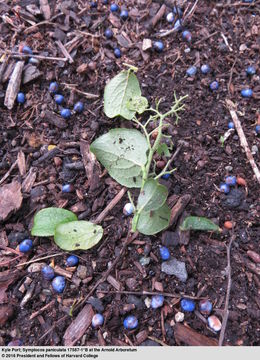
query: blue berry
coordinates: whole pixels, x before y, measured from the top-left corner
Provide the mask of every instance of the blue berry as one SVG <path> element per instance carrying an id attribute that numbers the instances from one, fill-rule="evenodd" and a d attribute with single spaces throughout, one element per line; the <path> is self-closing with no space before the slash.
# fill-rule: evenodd
<path id="1" fill-rule="evenodd" d="M 153 45 L 154 49 L 159 53 L 163 51 L 164 47 L 164 46 L 163 42 L 159 41 L 155 41 Z"/>
<path id="2" fill-rule="evenodd" d="M 47 265 L 43 267 L 41 271 L 42 273 L 42 277 L 43 275 L 44 279 L 48 280 L 52 280 L 55 276 L 55 274 L 53 268 L 51 266 L 47 266 Z"/>
<path id="3" fill-rule="evenodd" d="M 153 297 L 152 295 L 151 302 L 151 307 L 154 309 L 156 309 L 162 306 L 164 302 L 164 296 L 162 295 L 154 295 Z"/>
<path id="4" fill-rule="evenodd" d="M 175 18 L 174 14 L 172 13 L 174 12 L 171 12 L 167 14 L 166 19 L 168 23 L 173 23 Z"/>
<path id="5" fill-rule="evenodd" d="M 62 293 L 64 291 L 66 283 L 65 278 L 62 276 L 59 276 L 55 277 L 52 281 L 52 286 L 55 292 L 60 293 Z"/>
<path id="6" fill-rule="evenodd" d="M 113 3 L 114 4 L 111 4 L 110 8 L 111 12 L 117 12 L 119 10 L 119 6 L 117 4 Z"/>
<path id="7" fill-rule="evenodd" d="M 208 74 L 210 71 L 210 66 L 207 64 L 203 64 L 201 67 L 201 72 L 204 74 Z"/>
<path id="8" fill-rule="evenodd" d="M 121 50 L 119 48 L 115 48 L 114 50 L 114 54 L 116 58 L 121 58 Z"/>
<path id="9" fill-rule="evenodd" d="M 177 6 L 178 7 L 174 7 L 173 9 L 173 13 L 179 16 L 180 17 L 182 17 L 183 13 L 182 9 L 181 8 Z"/>
<path id="10" fill-rule="evenodd" d="M 256 70 L 254 66 L 248 66 L 246 70 L 247 75 L 254 75 L 256 72 Z"/>
<path id="11" fill-rule="evenodd" d="M 33 65 L 37 65 L 35 66 L 39 65 L 40 62 L 39 59 L 32 57 L 28 59 L 30 60 L 28 62 Z"/>
<path id="12" fill-rule="evenodd" d="M 242 97 L 248 98 L 252 97 L 253 93 L 252 89 L 248 88 L 244 89 L 242 89 L 241 92 Z"/>
<path id="13" fill-rule="evenodd" d="M 220 184 L 220 191 L 226 194 L 229 193 L 230 189 L 229 185 L 224 183 Z"/>
<path id="14" fill-rule="evenodd" d="M 128 216 L 132 214 L 133 214 L 134 210 L 134 208 L 132 204 L 130 203 L 126 203 L 123 209 L 123 211 L 124 215 Z"/>
<path id="15" fill-rule="evenodd" d="M 217 82 L 216 80 L 210 83 L 210 88 L 213 92 L 214 91 L 218 90 L 219 86 L 218 80 Z"/>
<path id="16" fill-rule="evenodd" d="M 13 340 L 8 343 L 7 346 L 12 346 L 13 347 L 18 346 L 22 346 L 23 345 L 23 341 L 19 339 L 15 339 L 17 340 Z"/>
<path id="17" fill-rule="evenodd" d="M 227 176 L 225 179 L 225 183 L 230 186 L 235 186 L 237 181 L 235 176 Z"/>
<path id="18" fill-rule="evenodd" d="M 79 261 L 79 258 L 78 257 L 74 255 L 70 255 L 66 260 L 66 266 L 70 267 L 74 267 L 74 266 L 78 265 Z"/>
<path id="19" fill-rule="evenodd" d="M 93 8 L 97 8 L 98 4 L 96 1 L 91 1 L 90 3 L 90 7 Z"/>
<path id="20" fill-rule="evenodd" d="M 161 178 L 165 180 L 168 180 L 170 178 L 170 174 L 164 174 L 164 176 L 163 174 Z"/>
<path id="21" fill-rule="evenodd" d="M 58 90 L 59 87 L 57 82 L 51 82 L 49 86 L 49 92 L 53 94 L 56 94 Z"/>
<path id="22" fill-rule="evenodd" d="M 193 300 L 189 299 L 182 299 L 180 303 L 182 310 L 186 312 L 193 312 L 195 308 L 195 302 Z"/>
<path id="23" fill-rule="evenodd" d="M 182 22 L 179 18 L 175 23 L 174 25 L 174 29 L 177 31 L 181 30 L 182 26 Z"/>
<path id="24" fill-rule="evenodd" d="M 64 184 L 62 187 L 62 193 L 69 193 L 73 191 L 74 190 L 74 186 L 71 184 Z"/>
<path id="25" fill-rule="evenodd" d="M 259 134 L 260 134 L 260 125 L 257 125 L 255 128 L 256 133 Z"/>
<path id="26" fill-rule="evenodd" d="M 234 123 L 233 122 L 229 122 L 228 125 L 229 130 L 230 129 L 234 129 L 235 127 Z"/>
<path id="27" fill-rule="evenodd" d="M 182 36 L 183 40 L 185 40 L 189 42 L 191 42 L 192 38 L 192 36 L 190 32 L 191 31 L 185 30 L 182 32 Z"/>
<path id="28" fill-rule="evenodd" d="M 128 11 L 126 10 L 122 10 L 120 14 L 121 19 L 123 20 L 127 20 L 129 16 Z"/>
<path id="29" fill-rule="evenodd" d="M 161 246 L 159 250 L 160 251 L 160 255 L 163 261 L 164 260 L 168 260 L 170 257 L 170 253 L 167 247 Z"/>
<path id="30" fill-rule="evenodd" d="M 113 37 L 113 33 L 111 29 L 107 28 L 109 29 L 106 29 L 104 34 L 107 39 L 111 39 Z"/>
<path id="31" fill-rule="evenodd" d="M 84 109 L 84 107 L 83 103 L 79 101 L 80 102 L 77 102 L 74 106 L 73 110 L 78 113 L 82 113 Z"/>
<path id="32" fill-rule="evenodd" d="M 61 105 L 62 104 L 64 100 L 64 96 L 60 94 L 56 94 L 54 97 L 55 102 L 59 105 Z"/>
<path id="33" fill-rule="evenodd" d="M 24 104 L 26 99 L 24 93 L 20 92 L 17 94 L 17 102 L 21 104 Z"/>
<path id="34" fill-rule="evenodd" d="M 124 328 L 130 330 L 135 329 L 138 325 L 138 321 L 136 317 L 132 315 L 130 315 L 126 317 L 123 322 Z"/>
<path id="35" fill-rule="evenodd" d="M 197 70 L 196 66 L 192 66 L 188 68 L 186 72 L 186 74 L 190 77 L 194 76 L 196 74 Z"/>
<path id="36" fill-rule="evenodd" d="M 209 300 L 205 299 L 206 300 L 201 300 L 199 303 L 199 309 L 201 313 L 205 315 L 209 315 L 211 312 L 213 308 L 213 306 L 211 302 Z"/>
<path id="37" fill-rule="evenodd" d="M 22 241 L 19 246 L 19 251 L 23 253 L 27 253 L 28 252 L 32 249 L 33 243 L 31 239 L 26 239 Z"/>
<path id="38" fill-rule="evenodd" d="M 69 119 L 71 116 L 71 111 L 69 109 L 65 108 L 61 110 L 60 115 L 65 119 Z"/>
<path id="39" fill-rule="evenodd" d="M 92 319 L 92 326 L 95 328 L 103 325 L 104 321 L 104 318 L 102 314 L 95 314 Z"/>
<path id="40" fill-rule="evenodd" d="M 33 53 L 32 49 L 28 46 L 26 45 L 24 45 L 21 50 L 23 52 L 21 53 L 28 54 L 32 55 Z"/>

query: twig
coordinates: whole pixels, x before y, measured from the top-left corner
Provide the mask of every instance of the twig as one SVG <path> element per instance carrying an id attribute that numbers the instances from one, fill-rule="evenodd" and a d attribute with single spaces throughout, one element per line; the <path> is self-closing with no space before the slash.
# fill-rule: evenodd
<path id="1" fill-rule="evenodd" d="M 42 60 L 57 61 L 62 61 L 67 62 L 68 59 L 67 58 L 53 57 L 49 57 L 41 55 L 39 55 L 23 54 L 16 52 L 5 51 L 5 53 L 6 53 L 12 57 L 17 58 L 24 58 L 31 57 Z"/>
<path id="2" fill-rule="evenodd" d="M 47 20 L 43 20 L 45 21 L 40 22 L 25 29 L 24 32 L 26 34 L 32 30 L 33 30 L 37 27 L 43 25 L 52 25 L 57 26 L 57 24 Z"/>
<path id="3" fill-rule="evenodd" d="M 72 84 L 62 83 L 62 85 L 63 85 L 67 88 L 74 91 L 79 93 L 83 95 L 88 99 L 92 99 L 99 98 L 99 95 L 89 93 L 85 92 L 82 91 L 77 89 L 76 86 L 77 86 L 76 84 Z"/>
<path id="4" fill-rule="evenodd" d="M 168 345 L 162 341 L 152 336 L 148 336 L 149 339 L 153 341 L 158 343 L 163 346 L 170 346 Z"/>
<path id="5" fill-rule="evenodd" d="M 194 43 L 195 46 L 196 44 L 196 46 L 201 43 L 216 35 L 217 33 L 218 35 L 218 31 L 215 31 L 215 32 L 205 37 Z"/>
<path id="6" fill-rule="evenodd" d="M 190 18 L 192 17 L 194 13 L 199 0 L 196 0 L 193 6 L 187 15 L 184 17 L 183 22 L 187 22 L 186 21 L 190 16 Z"/>
<path id="7" fill-rule="evenodd" d="M 21 264 L 18 264 L 17 267 L 23 266 L 26 265 L 33 263 L 38 262 L 42 260 L 44 260 L 50 258 L 59 256 L 64 255 L 64 252 L 60 253 L 56 253 L 58 254 L 49 255 L 41 258 L 39 258 L 32 260 L 29 261 Z"/>
<path id="8" fill-rule="evenodd" d="M 120 294 L 131 295 L 142 296 L 146 295 L 150 296 L 157 295 L 162 295 L 166 297 L 177 298 L 187 298 L 197 300 L 204 299 L 207 297 L 200 297 L 192 296 L 184 294 L 179 294 L 163 292 L 159 292 L 141 291 L 128 291 L 106 290 L 98 290 L 97 293 L 108 294 L 114 294 L 112 293 Z"/>
<path id="9" fill-rule="evenodd" d="M 231 46 L 229 44 L 227 39 L 225 35 L 221 32 L 221 36 L 223 39 L 227 47 L 229 48 L 230 52 L 233 52 L 233 50 Z"/>
<path id="10" fill-rule="evenodd" d="M 33 319 L 42 313 L 50 307 L 53 306 L 56 300 L 55 299 L 53 300 L 46 305 L 42 307 L 42 308 L 35 312 L 31 314 L 30 318 L 28 319 L 32 320 Z"/>
<path id="11" fill-rule="evenodd" d="M 10 111 L 13 107 L 16 99 L 16 97 L 19 91 L 22 77 L 22 73 L 24 65 L 24 61 L 18 61 L 15 66 L 8 84 L 5 96 L 4 104 Z"/>
<path id="12" fill-rule="evenodd" d="M 230 95 L 230 87 L 232 80 L 233 73 L 234 69 L 237 59 L 236 57 L 231 68 L 229 80 L 228 85 L 228 91 Z"/>
<path id="13" fill-rule="evenodd" d="M 8 178 L 10 174 L 17 164 L 18 162 L 18 160 L 16 160 L 12 165 L 10 168 L 2 178 L 0 181 L 0 185 Z"/>
<path id="14" fill-rule="evenodd" d="M 60 40 L 56 41 L 56 43 L 65 57 L 66 57 L 69 62 L 70 63 L 74 63 L 74 61 L 70 54 L 69 53 Z"/>
<path id="15" fill-rule="evenodd" d="M 230 114 L 234 123 L 237 132 L 240 139 L 240 143 L 243 148 L 244 148 L 247 158 L 248 159 L 259 184 L 260 184 L 260 172 L 255 162 L 251 152 L 249 148 L 247 140 L 244 134 L 243 129 L 236 113 L 234 109 L 235 107 L 231 100 L 226 99 L 226 103 L 230 112 Z"/>
<path id="16" fill-rule="evenodd" d="M 231 287 L 232 282 L 231 275 L 231 271 L 230 252 L 233 240 L 235 239 L 235 235 L 232 235 L 229 243 L 227 247 L 227 270 L 228 276 L 227 274 L 228 279 L 227 288 L 226 298 L 225 302 L 224 313 L 222 324 L 221 332 L 220 333 L 218 345 L 220 346 L 224 345 L 223 344 L 225 333 L 225 331 L 228 319 L 229 313 L 228 306 L 229 308 L 229 303 Z"/>

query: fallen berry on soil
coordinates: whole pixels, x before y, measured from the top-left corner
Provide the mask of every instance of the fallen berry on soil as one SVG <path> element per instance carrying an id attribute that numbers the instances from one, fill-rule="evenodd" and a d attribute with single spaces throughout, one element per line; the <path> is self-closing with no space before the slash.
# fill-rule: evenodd
<path id="1" fill-rule="evenodd" d="M 191 42 L 192 38 L 192 36 L 190 32 L 191 31 L 185 30 L 182 32 L 182 36 L 183 40 L 185 40 L 189 42 Z"/>
<path id="2" fill-rule="evenodd" d="M 120 14 L 120 18 L 123 20 L 127 20 L 129 15 L 127 10 L 122 10 Z"/>
<path id="3" fill-rule="evenodd" d="M 102 314 L 95 314 L 92 319 L 92 326 L 95 328 L 103 325 L 104 321 L 104 318 Z"/>
<path id="4" fill-rule="evenodd" d="M 225 194 L 229 193 L 230 189 L 229 185 L 228 185 L 224 183 L 220 184 L 220 188 L 219 186 L 221 192 L 225 193 Z"/>
<path id="5" fill-rule="evenodd" d="M 25 96 L 25 94 L 21 92 L 20 91 L 17 95 L 17 102 L 21 104 L 24 104 L 26 99 Z"/>
<path id="6" fill-rule="evenodd" d="M 62 104 L 64 100 L 64 96 L 60 94 L 56 94 L 54 97 L 55 102 L 59 105 L 61 105 Z"/>
<path id="7" fill-rule="evenodd" d="M 79 258 L 77 256 L 73 255 L 69 256 L 66 260 L 66 266 L 69 267 L 73 267 L 77 265 L 78 265 L 79 261 Z"/>
<path id="8" fill-rule="evenodd" d="M 256 70 L 254 66 L 248 66 L 246 70 L 247 75 L 251 75 L 250 76 L 255 74 L 256 72 Z"/>
<path id="9" fill-rule="evenodd" d="M 201 72 L 204 74 L 208 74 L 210 71 L 210 66 L 207 64 L 203 64 L 201 67 Z"/>
<path id="10" fill-rule="evenodd" d="M 260 134 L 260 125 L 257 125 L 255 129 L 256 133 L 259 134 Z"/>
<path id="11" fill-rule="evenodd" d="M 134 208 L 132 204 L 130 203 L 126 203 L 123 209 L 123 211 L 124 215 L 128 216 L 132 214 L 133 214 L 134 210 Z"/>
<path id="12" fill-rule="evenodd" d="M 234 129 L 235 127 L 233 122 L 229 122 L 228 125 L 228 129 Z"/>
<path id="13" fill-rule="evenodd" d="M 170 178 L 170 174 L 164 174 L 163 176 L 162 174 L 162 179 L 167 180 Z"/>
<path id="14" fill-rule="evenodd" d="M 154 295 L 156 296 L 152 296 L 151 301 L 151 307 L 154 309 L 156 309 L 162 306 L 164 302 L 164 296 L 162 295 Z"/>
<path id="15" fill-rule="evenodd" d="M 208 324 L 210 328 L 217 332 L 221 330 L 222 325 L 219 319 L 214 315 L 213 315 L 208 318 Z"/>
<path id="16" fill-rule="evenodd" d="M 56 94 L 58 90 L 59 87 L 57 82 L 51 82 L 49 86 L 49 92 L 53 94 Z"/>
<path id="17" fill-rule="evenodd" d="M 247 98 L 248 98 L 252 97 L 253 93 L 252 89 L 248 88 L 244 89 L 242 89 L 241 92 L 241 96 Z"/>
<path id="18" fill-rule="evenodd" d="M 230 186 L 235 186 L 237 181 L 235 176 L 227 176 L 225 179 L 225 183 Z"/>
<path id="19" fill-rule="evenodd" d="M 26 239 L 22 241 L 19 246 L 19 251 L 23 253 L 27 253 L 28 252 L 32 249 L 33 243 L 31 239 Z"/>
<path id="20" fill-rule="evenodd" d="M 219 85 L 218 81 L 214 80 L 216 81 L 211 82 L 210 85 L 210 89 L 213 91 L 217 90 L 219 87 Z"/>
<path id="21" fill-rule="evenodd" d="M 180 303 L 182 310 L 186 312 L 193 312 L 195 308 L 195 302 L 193 300 L 189 299 L 182 299 Z"/>
<path id="22" fill-rule="evenodd" d="M 74 106 L 73 110 L 78 113 L 82 113 L 84 109 L 84 107 L 83 103 L 79 101 L 80 102 L 77 102 Z"/>
<path id="23" fill-rule="evenodd" d="M 125 329 L 130 330 L 135 329 L 138 325 L 138 321 L 136 317 L 132 315 L 127 316 L 124 320 L 123 323 Z"/>
<path id="24" fill-rule="evenodd" d="M 64 291 L 66 283 L 65 278 L 62 276 L 58 276 L 54 278 L 52 282 L 52 286 L 55 292 L 60 293 L 62 293 Z"/>
<path id="25" fill-rule="evenodd" d="M 62 193 L 69 193 L 73 191 L 74 190 L 74 186 L 71 184 L 64 184 L 62 187 Z"/>
<path id="26" fill-rule="evenodd" d="M 96 1 L 91 1 L 90 3 L 90 7 L 93 8 L 97 8 L 98 4 Z"/>
<path id="27" fill-rule="evenodd" d="M 246 186 L 246 182 L 243 178 L 238 176 L 237 179 L 237 184 L 241 186 Z"/>
<path id="28" fill-rule="evenodd" d="M 50 266 L 47 265 L 43 267 L 41 271 L 42 273 L 42 277 L 43 275 L 44 279 L 48 280 L 52 280 L 55 276 L 55 274 L 53 268 Z"/>
<path id="29" fill-rule="evenodd" d="M 190 67 L 186 70 L 186 74 L 190 77 L 194 76 L 197 72 L 197 70 L 196 66 L 192 66 Z"/>
<path id="30" fill-rule="evenodd" d="M 65 119 L 69 119 L 71 116 L 71 111 L 69 109 L 65 108 L 61 110 L 60 115 Z"/>
<path id="31" fill-rule="evenodd" d="M 119 10 L 119 6 L 118 5 L 113 3 L 114 4 L 111 4 L 110 8 L 111 12 L 117 12 Z"/>
<path id="32" fill-rule="evenodd" d="M 174 21 L 174 17 L 175 19 L 173 12 L 171 12 L 167 14 L 166 19 L 168 23 L 173 23 Z"/>
<path id="33" fill-rule="evenodd" d="M 167 247 L 163 246 L 162 245 L 159 249 L 161 258 L 163 260 L 168 260 L 170 257 L 170 253 Z"/>
<path id="34" fill-rule="evenodd" d="M 116 58 L 121 58 L 121 50 L 119 48 L 115 48 L 114 50 L 114 54 Z"/>
<path id="35" fill-rule="evenodd" d="M 159 41 L 155 41 L 153 44 L 153 48 L 159 53 L 163 51 L 164 47 L 164 46 L 163 42 Z"/>
<path id="36" fill-rule="evenodd" d="M 21 51 L 22 53 L 27 54 L 31 54 L 32 56 L 33 52 L 32 50 L 29 46 L 25 45 L 23 47 L 22 45 Z"/>
<path id="37" fill-rule="evenodd" d="M 206 300 L 201 300 L 199 303 L 199 309 L 201 313 L 205 315 L 209 315 L 211 313 L 213 306 L 211 302 L 209 300 L 205 299 Z"/>
<path id="38" fill-rule="evenodd" d="M 233 225 L 231 221 L 225 221 L 224 224 L 224 228 L 229 229 L 227 230 L 231 230 L 233 227 Z"/>
<path id="39" fill-rule="evenodd" d="M 104 34 L 107 39 L 111 39 L 113 36 L 113 31 L 112 30 L 108 28 L 109 29 L 106 29 Z"/>

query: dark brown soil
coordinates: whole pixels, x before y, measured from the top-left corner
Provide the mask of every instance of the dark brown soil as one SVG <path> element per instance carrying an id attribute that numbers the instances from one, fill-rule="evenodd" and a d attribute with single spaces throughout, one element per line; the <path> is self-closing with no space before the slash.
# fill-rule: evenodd
<path id="1" fill-rule="evenodd" d="M 250 150 L 254 144 L 259 150 L 259 139 L 255 131 L 260 90 L 259 73 L 250 78 L 245 73 L 246 66 L 259 64 L 259 27 L 260 23 L 259 0 L 250 5 L 235 1 L 199 1 L 192 16 L 188 17 L 185 26 L 192 34 L 191 44 L 183 41 L 179 32 L 163 37 L 165 48 L 161 55 L 151 50 L 142 51 L 143 38 L 155 40 L 159 31 L 173 27 L 163 17 L 154 28 L 148 25 L 163 1 L 126 1 L 131 17 L 125 22 L 113 23 L 115 31 L 126 36 L 129 48 L 121 47 L 122 57 L 116 60 L 112 49 L 118 44 L 115 38 L 107 41 L 102 34 L 109 25 L 109 6 L 99 5 L 98 9 L 88 9 L 80 15 L 76 15 L 90 2 L 49 1 L 53 19 L 51 24 L 38 25 L 30 31 L 26 6 L 37 2 L 26 0 L 8 2 L 0 5 L 0 12 L 11 20 L 0 25 L 0 46 L 2 55 L 9 51 L 17 51 L 19 44 L 26 43 L 38 54 L 55 57 L 64 57 L 56 43 L 58 39 L 65 45 L 81 32 L 99 36 L 83 35 L 77 42 L 65 46 L 75 62 L 41 61 L 38 67 L 42 73 L 41 77 L 21 87 L 27 98 L 26 104 L 8 109 L 2 104 L 8 81 L 1 82 L 0 145 L 0 179 L 5 175 L 22 151 L 26 160 L 26 173 L 23 177 L 16 166 L 1 186 L 15 179 L 22 183 L 29 172 L 37 174 L 28 192 L 24 191 L 22 207 L 2 223 L 0 245 L 15 249 L 23 239 L 29 237 L 34 215 L 39 209 L 50 206 L 62 207 L 75 211 L 80 219 L 94 220 L 122 188 L 106 174 L 99 178 L 94 189 L 89 190 L 84 165 L 72 170 L 64 165 L 81 161 L 80 141 L 84 140 L 90 144 L 95 138 L 116 126 L 129 126 L 128 122 L 107 119 L 103 112 L 103 92 L 106 82 L 123 68 L 123 62 L 138 66 L 138 76 L 144 94 L 152 105 L 156 99 L 163 98 L 161 109 L 167 111 L 172 102 L 174 90 L 178 96 L 189 94 L 185 109 L 177 126 L 173 124 L 168 128 L 176 150 L 181 141 L 183 145 L 174 163 L 177 169 L 169 180 L 164 182 L 169 189 L 169 195 L 191 195 L 191 201 L 185 210 L 187 214 L 203 216 L 213 219 L 222 227 L 226 219 L 235 223 L 234 230 L 224 230 L 221 235 L 192 232 L 187 245 L 179 244 L 178 239 L 169 247 L 172 256 L 186 263 L 188 279 L 184 284 L 175 277 L 162 273 L 159 250 L 164 233 L 149 237 L 140 235 L 128 247 L 111 273 L 112 280 L 101 283 L 91 299 L 94 312 L 102 312 L 106 320 L 99 332 L 89 327 L 75 345 L 159 345 L 163 342 L 169 345 L 185 345 L 174 337 L 175 314 L 180 310 L 179 297 L 165 297 L 164 308 L 155 310 L 148 309 L 143 301 L 148 297 L 138 295 L 142 291 L 173 293 L 207 297 L 212 301 L 215 314 L 222 320 L 227 288 L 227 263 L 226 246 L 234 234 L 231 252 L 231 269 L 232 283 L 229 304 L 230 312 L 224 339 L 224 344 L 241 346 L 260 345 L 260 273 L 259 266 L 247 255 L 248 249 L 260 254 L 259 243 L 259 186 L 235 131 L 221 146 L 220 138 L 228 129 L 228 123 L 231 119 L 225 101 L 230 98 L 235 104 Z M 54 295 L 49 282 L 43 281 L 40 272 L 28 273 L 29 264 L 19 267 L 19 276 L 13 277 L 18 264 L 61 252 L 49 238 L 35 238 L 33 252 L 1 268 L 0 290 L 10 281 L 7 293 L 9 306 L 13 312 L 8 319 L 1 315 L 0 345 L 6 345 L 12 340 L 21 339 L 24 345 L 64 345 L 63 334 L 82 307 L 78 307 L 72 318 L 67 316 L 74 301 L 84 298 L 102 276 L 119 253 L 127 234 L 130 219 L 123 215 L 122 209 L 127 199 L 126 194 L 102 222 L 104 237 L 100 244 L 91 250 L 78 252 L 80 264 L 87 273 L 81 280 L 77 275 L 77 270 L 61 296 Z M 48 91 L 49 82 L 58 81 L 70 108 L 78 100 L 85 102 L 84 114 L 71 116 L 66 129 L 61 129 L 47 119 L 46 113 L 60 111 Z M 227 206 L 226 196 L 218 191 L 219 185 L 229 173 L 246 179 L 247 187 L 237 186 L 238 207 Z M 185 314 L 184 324 L 199 333 L 218 340 L 220 334 L 212 331 L 197 313 Z M 194 78 L 186 78 L 187 67 L 195 64 L 199 67 L 208 62 L 213 72 L 203 76 L 199 70 Z M 123 320 L 127 314 L 134 314 L 139 320 L 138 330 L 130 332 L 123 329 Z M 66 253 L 40 261 L 57 265 L 65 269 Z M 100 96 L 95 99 L 88 99 L 78 92 L 68 88 L 63 84 L 76 84 L 76 89 Z M 254 98 L 244 100 L 239 93 L 244 86 L 250 86 L 254 92 Z M 54 156 L 42 161 L 41 156 L 47 152 L 48 145 L 57 145 Z M 72 183 L 76 190 L 66 195 L 61 192 L 63 183 Z M 0 263 L 13 258 L 14 254 L 1 250 Z M 209 84 L 217 78 L 221 87 L 215 92 L 210 91 Z M 54 304 L 30 320 L 31 315 L 55 299 Z M 147 266 L 140 266 L 140 258 L 145 255 L 151 258 Z M 79 74 L 78 67 L 83 64 L 89 64 L 86 72 Z M 25 305 L 20 306 L 29 288 L 31 295 Z M 119 290 L 137 292 L 136 295 L 115 293 Z M 185 9 L 191 9 L 192 1 L 183 1 Z M 36 24 L 45 19 L 42 15 L 36 15 Z M 252 156 L 259 165 L 259 151 Z M 10 56 L 7 63 L 18 61 Z M 174 232 L 174 226 L 166 230 Z M 100 290 L 112 292 L 100 294 Z"/>

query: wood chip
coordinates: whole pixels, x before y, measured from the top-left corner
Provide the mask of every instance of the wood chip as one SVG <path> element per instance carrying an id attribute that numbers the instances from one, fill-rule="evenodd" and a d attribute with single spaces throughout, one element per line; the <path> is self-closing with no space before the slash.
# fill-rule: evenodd
<path id="1" fill-rule="evenodd" d="M 174 335 L 177 342 L 181 342 L 187 345 L 192 346 L 218 346 L 218 342 L 214 339 L 201 334 L 190 328 L 181 324 L 177 323 L 174 327 Z"/>
<path id="2" fill-rule="evenodd" d="M 176 204 L 172 207 L 171 211 L 170 224 L 169 226 L 173 226 L 177 221 L 179 217 L 183 212 L 186 207 L 190 201 L 191 200 L 191 196 L 188 194 L 179 198 Z"/>
<path id="3" fill-rule="evenodd" d="M 20 174 L 22 177 L 25 176 L 26 172 L 26 167 L 25 156 L 22 150 L 20 150 L 17 157 L 18 165 L 19 170 Z"/>
<path id="4" fill-rule="evenodd" d="M 69 279 L 71 279 L 73 275 L 71 272 L 66 270 L 62 268 L 57 265 L 54 268 L 55 273 L 56 273 L 65 277 Z"/>
<path id="5" fill-rule="evenodd" d="M 35 182 L 37 176 L 37 172 L 36 168 L 32 167 L 31 167 L 29 171 L 22 184 L 22 191 L 25 193 L 30 193 L 31 190 Z"/>
<path id="6" fill-rule="evenodd" d="M 100 185 L 100 180 L 101 170 L 99 164 L 98 164 L 94 155 L 90 150 L 90 146 L 89 145 L 86 141 L 82 140 L 80 142 L 80 150 L 82 158 L 83 163 L 84 165 L 87 178 L 88 179 L 87 186 L 91 192 L 95 191 Z"/>
<path id="7" fill-rule="evenodd" d="M 41 118 L 42 116 L 43 120 L 48 122 L 48 123 L 53 125 L 60 129 L 66 129 L 68 125 L 68 124 L 66 121 L 56 114 L 48 110 L 46 110 L 41 113 Z"/>
<path id="8" fill-rule="evenodd" d="M 143 330 L 139 332 L 136 336 L 136 344 L 139 345 L 145 341 L 148 337 L 148 332 L 147 330 Z"/>
<path id="9" fill-rule="evenodd" d="M 0 188 L 0 221 L 3 221 L 7 219 L 10 214 L 18 210 L 21 207 L 23 198 L 22 196 L 21 189 L 21 184 L 14 180 L 12 183 L 5 185 Z"/>
<path id="10" fill-rule="evenodd" d="M 17 95 L 20 89 L 23 68 L 24 66 L 24 62 L 19 60 L 16 64 L 8 84 L 5 97 L 4 105 L 10 110 L 13 108 Z"/>
<path id="11" fill-rule="evenodd" d="M 24 84 L 26 84 L 38 78 L 42 75 L 42 73 L 36 66 L 29 64 L 24 68 L 22 82 Z"/>
<path id="12" fill-rule="evenodd" d="M 116 280 L 113 276 L 109 275 L 107 278 L 107 282 L 109 282 L 116 290 L 120 291 L 122 288 L 122 287 L 121 283 Z"/>
<path id="13" fill-rule="evenodd" d="M 45 20 L 50 20 L 51 16 L 50 6 L 49 5 L 48 0 L 40 0 L 40 8 L 44 16 Z"/>

